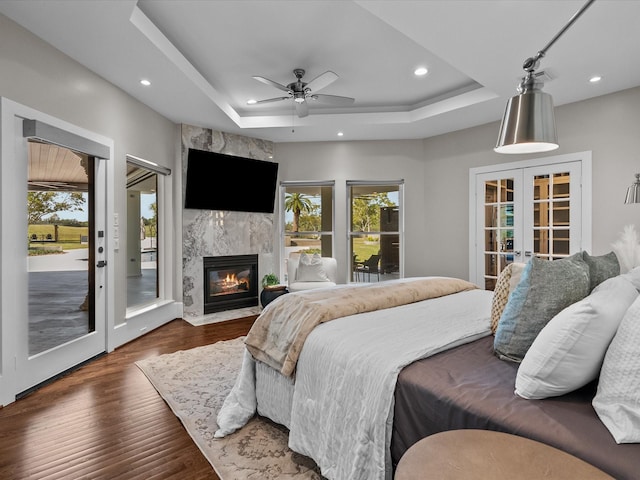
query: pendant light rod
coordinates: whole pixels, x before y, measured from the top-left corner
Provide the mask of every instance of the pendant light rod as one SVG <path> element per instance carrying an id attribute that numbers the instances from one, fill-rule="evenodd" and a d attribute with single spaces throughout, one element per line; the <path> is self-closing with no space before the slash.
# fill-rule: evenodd
<path id="1" fill-rule="evenodd" d="M 569 20 L 566 24 L 551 40 L 551 41 L 533 57 L 528 58 L 523 65 L 523 69 L 529 72 L 533 71 L 537 66 L 540 58 L 544 57 L 547 51 L 565 32 L 596 0 L 588 0 Z"/>
<path id="2" fill-rule="evenodd" d="M 551 95 L 542 91 L 543 81 L 535 71 L 538 67 L 541 59 L 547 51 L 586 10 L 596 0 L 587 0 L 585 4 L 575 13 L 558 33 L 535 55 L 525 60 L 522 67 L 526 72 L 517 89 L 518 94 L 508 101 L 500 127 L 498 139 L 494 151 L 498 153 L 511 154 L 520 154 L 544 152 L 550 151 L 559 147 L 555 124 L 553 101 Z"/>

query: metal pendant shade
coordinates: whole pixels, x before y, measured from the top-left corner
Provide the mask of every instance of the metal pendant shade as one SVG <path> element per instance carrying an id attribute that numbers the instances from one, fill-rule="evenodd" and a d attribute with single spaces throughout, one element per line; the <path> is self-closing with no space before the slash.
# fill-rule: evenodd
<path id="1" fill-rule="evenodd" d="M 569 21 L 553 38 L 546 46 L 535 55 L 525 60 L 523 67 L 526 73 L 521 82 L 518 89 L 519 94 L 509 99 L 502 121 L 497 142 L 494 150 L 499 153 L 514 154 L 545 152 L 558 148 L 552 96 L 541 91 L 542 84 L 535 71 L 539 67 L 540 59 L 545 56 L 546 52 L 559 38 L 595 0 L 589 0 L 575 13 Z"/>
<path id="2" fill-rule="evenodd" d="M 629 187 L 628 187 L 624 203 L 627 204 L 640 203 L 640 174 L 636 174 L 636 181 Z"/>
<path id="3" fill-rule="evenodd" d="M 512 97 L 508 101 L 500 128 L 498 140 L 494 150 L 499 153 L 515 154 L 524 153 L 543 152 L 557 149 L 558 145 L 555 122 L 553 101 L 552 96 L 538 89 L 534 89 Z"/>

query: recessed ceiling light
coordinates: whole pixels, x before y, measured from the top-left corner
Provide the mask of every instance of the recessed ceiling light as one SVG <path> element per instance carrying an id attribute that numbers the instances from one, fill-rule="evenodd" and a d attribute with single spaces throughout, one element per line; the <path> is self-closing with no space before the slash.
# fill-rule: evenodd
<path id="1" fill-rule="evenodd" d="M 257 103 L 257 100 L 253 99 L 248 99 L 246 103 L 249 105 L 253 105 Z"/>
<path id="2" fill-rule="evenodd" d="M 150 86 L 151 84 L 151 82 L 149 80 L 145 79 L 141 79 L 140 82 L 143 86 Z"/>
<path id="3" fill-rule="evenodd" d="M 602 80 L 602 77 L 597 75 L 592 77 L 588 80 L 592 83 L 596 83 Z"/>
<path id="4" fill-rule="evenodd" d="M 343 132 L 339 132 L 338 131 L 337 136 L 341 137 L 345 134 Z"/>
<path id="5" fill-rule="evenodd" d="M 423 76 L 427 74 L 428 73 L 428 69 L 425 67 L 419 67 L 414 70 L 414 75 L 419 76 Z"/>

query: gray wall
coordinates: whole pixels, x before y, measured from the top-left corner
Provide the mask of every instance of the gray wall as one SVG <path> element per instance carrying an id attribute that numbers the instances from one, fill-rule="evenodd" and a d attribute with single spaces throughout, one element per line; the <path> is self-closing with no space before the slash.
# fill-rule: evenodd
<path id="1" fill-rule="evenodd" d="M 640 87 L 624 91 L 556 108 L 556 118 L 560 148 L 547 154 L 527 155 L 501 155 L 493 152 L 498 130 L 498 122 L 422 140 L 359 142 L 343 142 L 276 144 L 276 157 L 281 166 L 281 178 L 287 180 L 336 180 L 336 255 L 342 263 L 346 258 L 346 211 L 345 180 L 373 179 L 378 180 L 404 178 L 406 182 L 405 192 L 406 244 L 405 275 L 449 275 L 468 278 L 469 198 L 469 168 L 582 151 L 593 151 L 593 223 L 592 254 L 602 254 L 611 250 L 611 244 L 626 224 L 635 223 L 640 229 L 640 205 L 623 205 L 625 190 L 634 180 L 634 174 L 640 171 L 640 146 L 638 130 L 640 123 Z"/>
<path id="2" fill-rule="evenodd" d="M 158 163 L 175 170 L 177 158 L 176 154 L 180 139 L 179 127 L 41 40 L 6 17 L 0 14 L 0 95 L 14 101 L 112 139 L 115 145 L 115 191 L 108 194 L 114 197 L 114 211 L 119 213 L 121 219 L 126 218 L 126 192 L 125 187 L 126 167 L 125 154 L 129 153 Z M 115 323 L 124 321 L 126 305 L 126 288 L 125 251 L 124 246 L 116 254 L 116 265 L 111 266 L 110 273 L 115 275 L 116 281 Z M 124 222 L 120 222 L 121 238 L 125 240 Z M 170 275 L 174 276 L 174 265 L 168 265 Z M 180 291 L 174 293 L 174 299 L 182 296 Z"/>

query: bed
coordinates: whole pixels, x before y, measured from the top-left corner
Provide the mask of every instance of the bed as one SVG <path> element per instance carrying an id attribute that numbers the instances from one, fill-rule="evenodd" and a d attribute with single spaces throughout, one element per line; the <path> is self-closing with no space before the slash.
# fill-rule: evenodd
<path id="1" fill-rule="evenodd" d="M 256 412 L 290 428 L 289 445 L 293 450 L 313 459 L 328 479 L 390 479 L 393 471 L 390 449 L 395 381 L 401 369 L 416 360 L 490 334 L 490 311 L 492 294 L 462 280 L 445 277 L 421 277 L 383 282 L 373 285 L 350 285 L 284 295 L 268 305 L 261 316 L 278 309 L 293 311 L 296 318 L 317 307 L 327 307 L 326 312 L 353 312 L 321 323 L 310 329 L 295 365 L 294 375 L 283 375 L 280 370 L 291 363 L 286 360 L 274 364 L 274 359 L 256 360 L 247 349 L 241 372 L 218 417 L 218 436 L 225 436 L 246 423 Z M 335 307 L 334 297 L 345 294 L 351 299 L 341 307 Z M 432 284 L 438 286 L 423 299 L 423 286 Z M 300 306 L 311 297 L 312 305 Z M 448 288 L 440 288 L 444 281 Z"/>
<path id="2" fill-rule="evenodd" d="M 257 413 L 289 428 L 289 447 L 313 459 L 328 479 L 391 479 L 395 465 L 410 446 L 427 435 L 456 428 L 483 428 L 517 434 L 547 443 L 577 456 L 619 478 L 640 478 L 640 448 L 638 444 L 617 445 L 590 405 L 594 390 L 593 383 L 568 395 L 545 401 L 525 400 L 514 395 L 514 382 L 518 364 L 499 359 L 494 353 L 490 322 L 493 293 L 475 288 L 464 289 L 379 309 L 388 299 L 382 298 L 377 307 L 316 323 L 304 336 L 303 347 L 292 363 L 284 359 L 260 361 L 246 350 L 241 373 L 218 418 L 219 429 L 215 436 L 224 436 L 238 428 Z M 303 292 L 280 297 L 270 305 L 305 312 L 310 309 L 302 304 L 306 295 L 321 295 L 324 306 L 331 310 L 330 298 L 344 289 L 351 295 L 361 296 L 370 288 L 374 296 L 381 297 L 381 291 L 371 286 L 338 286 L 311 294 Z M 394 288 L 412 287 L 412 282 L 440 281 L 443 277 L 397 280 Z M 381 282 L 377 288 L 388 288 L 387 282 Z"/>
<path id="3" fill-rule="evenodd" d="M 597 416 L 591 404 L 596 390 L 596 383 L 592 382 L 576 391 L 559 397 L 540 400 L 527 400 L 514 395 L 514 385 L 518 364 L 502 361 L 493 352 L 493 337 L 489 336 L 422 360 L 417 361 L 402 370 L 396 384 L 393 432 L 391 445 L 393 462 L 397 463 L 407 449 L 422 438 L 442 431 L 463 428 L 474 428 L 492 430 L 515 434 L 553 446 L 580 458 L 606 472 L 619 480 L 640 478 L 640 444 L 617 444 L 605 426 Z"/>

